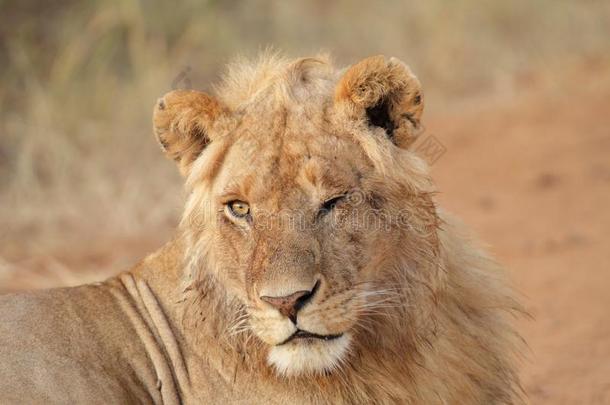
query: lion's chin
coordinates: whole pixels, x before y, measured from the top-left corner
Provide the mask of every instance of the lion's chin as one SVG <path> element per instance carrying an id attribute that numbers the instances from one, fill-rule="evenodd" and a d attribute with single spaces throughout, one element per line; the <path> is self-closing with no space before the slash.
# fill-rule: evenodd
<path id="1" fill-rule="evenodd" d="M 317 374 L 323 374 L 334 370 L 340 367 L 348 351 L 351 339 L 349 334 L 345 333 L 339 337 L 331 340 L 313 340 L 303 341 L 299 340 L 293 341 L 277 346 L 273 346 L 270 351 L 268 357 L 268 362 L 276 371 L 279 375 L 287 377 L 300 375 Z"/>

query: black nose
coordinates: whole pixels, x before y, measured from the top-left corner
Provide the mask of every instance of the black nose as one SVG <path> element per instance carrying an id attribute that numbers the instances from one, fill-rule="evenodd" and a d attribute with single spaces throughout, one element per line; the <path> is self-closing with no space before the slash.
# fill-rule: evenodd
<path id="1" fill-rule="evenodd" d="M 292 322 L 296 324 L 296 319 L 297 313 L 313 296 L 317 290 L 318 286 L 317 282 L 312 290 L 301 290 L 286 296 L 275 297 L 267 296 L 261 296 L 260 299 L 268 303 L 280 311 L 280 313 L 289 318 Z"/>

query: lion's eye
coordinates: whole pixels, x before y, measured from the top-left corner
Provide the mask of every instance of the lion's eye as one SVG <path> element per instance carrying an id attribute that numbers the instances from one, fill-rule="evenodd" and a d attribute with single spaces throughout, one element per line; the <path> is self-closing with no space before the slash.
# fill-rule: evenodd
<path id="1" fill-rule="evenodd" d="M 340 195 L 327 200 L 323 203 L 318 212 L 319 217 L 327 214 L 335 208 L 337 204 L 343 200 L 346 196 L 347 195 Z"/>
<path id="2" fill-rule="evenodd" d="M 227 206 L 229 210 L 232 215 L 239 218 L 243 218 L 249 215 L 250 211 L 250 208 L 248 203 L 239 200 L 235 200 L 228 203 Z"/>

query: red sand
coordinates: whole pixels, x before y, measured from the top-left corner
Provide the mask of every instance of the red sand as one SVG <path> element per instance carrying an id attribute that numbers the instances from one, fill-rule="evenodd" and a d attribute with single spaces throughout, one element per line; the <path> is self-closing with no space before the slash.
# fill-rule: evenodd
<path id="1" fill-rule="evenodd" d="M 610 268 L 610 85 L 600 86 L 591 80 L 589 88 L 570 89 L 561 94 L 547 92 L 511 98 L 510 102 L 494 103 L 449 117 L 445 116 L 433 120 L 428 129 L 443 142 L 447 150 L 432 169 L 440 191 L 440 199 L 445 207 L 457 214 L 487 242 L 496 256 L 509 270 L 533 318 L 520 324 L 530 349 L 523 373 L 524 386 L 533 404 L 610 404 Z"/>

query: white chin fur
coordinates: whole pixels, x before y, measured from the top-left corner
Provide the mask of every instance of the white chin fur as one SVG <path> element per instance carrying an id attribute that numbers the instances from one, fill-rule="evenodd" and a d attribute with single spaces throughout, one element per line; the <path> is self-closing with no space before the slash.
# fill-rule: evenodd
<path id="1" fill-rule="evenodd" d="M 268 357 L 268 363 L 275 368 L 278 374 L 287 377 L 305 374 L 318 374 L 338 368 L 341 364 L 348 350 L 350 342 L 350 335 L 345 333 L 342 337 L 328 341 L 323 341 L 303 342 L 295 341 L 279 346 L 273 346 L 270 351 Z"/>

